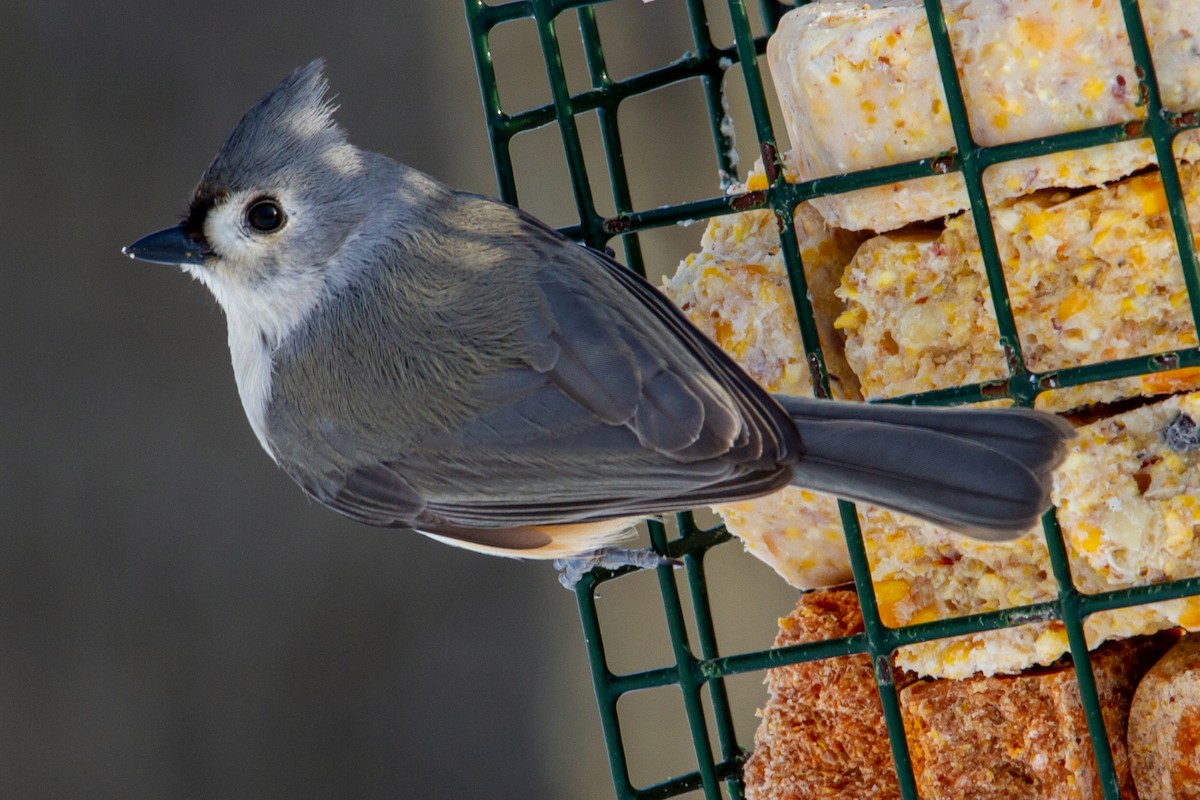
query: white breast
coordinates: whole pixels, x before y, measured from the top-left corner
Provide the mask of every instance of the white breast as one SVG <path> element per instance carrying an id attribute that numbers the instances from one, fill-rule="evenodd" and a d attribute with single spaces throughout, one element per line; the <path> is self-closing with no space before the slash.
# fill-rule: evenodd
<path id="1" fill-rule="evenodd" d="M 249 423 L 260 443 L 273 460 L 276 456 L 269 443 L 266 421 L 268 408 L 272 393 L 273 352 L 305 319 L 317 305 L 323 284 L 319 271 L 294 271 L 268 285 L 253 287 L 229 285 L 204 268 L 192 267 L 190 271 L 210 288 L 225 312 L 228 326 L 228 340 L 236 384 Z"/>
<path id="2" fill-rule="evenodd" d="M 275 459 L 268 437 L 267 413 L 272 393 L 272 355 L 279 345 L 313 312 L 326 288 L 326 278 L 331 271 L 327 265 L 289 263 L 286 267 L 269 268 L 281 256 L 278 238 L 257 235 L 242 224 L 241 214 L 255 192 L 243 191 L 232 194 L 210 209 L 204 221 L 205 236 L 221 258 L 219 263 L 204 267 L 189 265 L 182 266 L 208 286 L 227 315 L 228 337 L 236 383 L 250 425 L 264 449 Z M 308 212 L 301 201 L 287 192 L 279 192 L 278 199 L 292 217 L 289 227 L 301 225 Z"/>
<path id="3" fill-rule="evenodd" d="M 264 449 L 275 460 L 275 455 L 266 437 L 266 415 L 272 387 L 272 359 L 259 327 L 243 317 L 228 316 L 228 338 L 236 384 L 250 426 Z"/>

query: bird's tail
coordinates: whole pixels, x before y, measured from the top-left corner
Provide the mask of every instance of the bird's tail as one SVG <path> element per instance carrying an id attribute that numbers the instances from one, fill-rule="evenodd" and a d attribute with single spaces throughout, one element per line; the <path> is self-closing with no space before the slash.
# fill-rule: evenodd
<path id="1" fill-rule="evenodd" d="M 1066 441 L 1073 435 L 1071 425 L 1051 414 L 1020 409 L 934 408 L 844 402 L 777 396 L 798 427 L 805 453 L 794 469 L 793 484 L 907 513 L 974 537 L 992 540 L 1009 539 L 1029 529 L 1050 505 L 1051 473 L 1064 457 Z"/>

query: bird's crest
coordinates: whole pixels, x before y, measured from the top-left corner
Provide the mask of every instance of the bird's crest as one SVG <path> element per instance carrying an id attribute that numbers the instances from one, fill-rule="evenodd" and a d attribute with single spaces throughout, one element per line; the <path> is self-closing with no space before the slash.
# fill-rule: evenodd
<path id="1" fill-rule="evenodd" d="M 354 160 L 354 148 L 347 143 L 345 133 L 333 119 L 334 105 L 327 97 L 328 85 L 324 75 L 324 60 L 318 59 L 294 71 L 266 94 L 247 112 L 229 135 L 203 176 L 196 193 L 198 201 L 205 196 L 251 188 L 268 176 L 277 175 L 297 166 L 310 169 L 316 166 L 349 166 Z"/>

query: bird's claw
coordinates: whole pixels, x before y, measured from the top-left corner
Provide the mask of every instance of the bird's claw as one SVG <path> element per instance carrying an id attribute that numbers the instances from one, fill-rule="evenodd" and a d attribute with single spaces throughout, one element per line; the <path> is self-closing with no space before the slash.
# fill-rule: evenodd
<path id="1" fill-rule="evenodd" d="M 651 569 L 663 566 L 680 567 L 683 562 L 678 559 L 664 556 L 650 549 L 631 549 L 615 547 L 604 547 L 586 555 L 554 560 L 554 566 L 559 572 L 559 582 L 566 588 L 572 591 L 585 573 L 597 568 L 614 570 L 626 567 L 633 567 L 639 569 Z"/>

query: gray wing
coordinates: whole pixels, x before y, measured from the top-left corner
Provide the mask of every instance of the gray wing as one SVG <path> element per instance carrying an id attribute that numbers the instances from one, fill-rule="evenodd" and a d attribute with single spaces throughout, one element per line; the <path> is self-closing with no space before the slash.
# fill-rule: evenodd
<path id="1" fill-rule="evenodd" d="M 400 446 L 362 435 L 336 447 L 357 462 L 349 469 L 327 471 L 309 490 L 323 502 L 349 515 L 374 524 L 407 524 L 455 537 L 455 529 L 517 530 L 527 526 L 663 512 L 761 494 L 787 484 L 791 463 L 800 451 L 798 435 L 783 409 L 649 284 L 604 255 L 576 244 L 515 210 L 521 228 L 512 236 L 487 240 L 513 263 L 512 276 L 527 294 L 512 348 L 528 356 L 490 375 L 471 391 L 479 398 L 475 408 L 450 430 L 422 434 Z"/>

